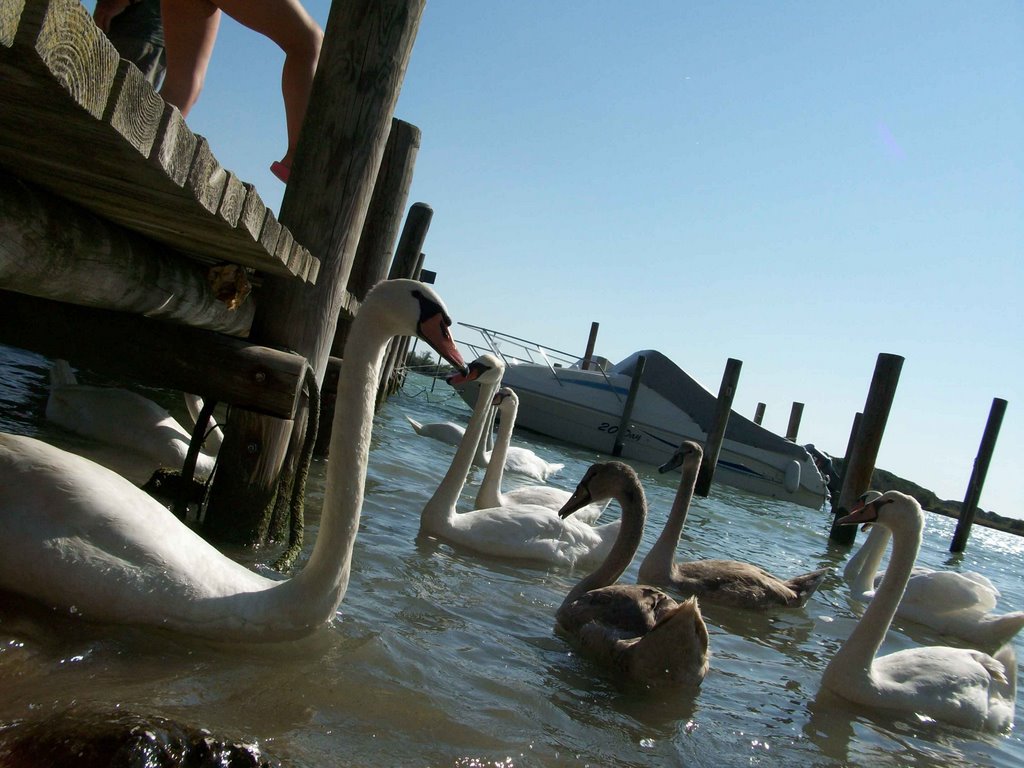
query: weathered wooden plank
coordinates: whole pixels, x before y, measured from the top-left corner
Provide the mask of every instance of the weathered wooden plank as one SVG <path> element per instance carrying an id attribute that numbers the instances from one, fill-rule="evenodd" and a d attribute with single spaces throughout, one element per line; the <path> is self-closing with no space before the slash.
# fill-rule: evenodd
<path id="1" fill-rule="evenodd" d="M 297 355 L 257 345 L 226 335 L 121 313 L 88 308 L 0 291 L 0 343 L 31 350 L 115 377 L 123 377 L 143 384 L 186 391 L 278 418 L 292 418 L 304 379 L 305 360 Z"/>
<path id="2" fill-rule="evenodd" d="M 0 171 L 0 289 L 87 306 L 136 313 L 238 336 L 248 335 L 255 307 L 251 299 L 234 311 L 216 299 L 207 282 L 207 267 L 99 218 L 76 205 Z"/>
<path id="3" fill-rule="evenodd" d="M 250 226 L 237 226 L 245 198 L 244 185 L 218 163 L 187 128 L 176 110 L 164 104 L 149 84 L 134 77 L 78 0 L 27 0 L 22 10 L 4 0 L 1 33 L 12 40 L 9 47 L 0 47 L 0 100 L 5 118 L 0 123 L 0 164 L 12 172 L 75 201 L 101 215 L 190 254 L 216 261 L 229 260 L 275 275 L 290 276 L 286 262 L 277 257 L 276 248 L 265 248 Z"/>
<path id="4" fill-rule="evenodd" d="M 4 0 L 0 5 L 0 46 L 10 48 L 14 42 L 14 38 L 18 28 L 25 4 L 24 0 Z"/>
<path id="5" fill-rule="evenodd" d="M 129 61 L 121 60 L 102 119 L 111 125 L 142 157 L 148 157 L 152 149 L 160 124 L 165 104 L 145 79 L 137 67 Z"/>

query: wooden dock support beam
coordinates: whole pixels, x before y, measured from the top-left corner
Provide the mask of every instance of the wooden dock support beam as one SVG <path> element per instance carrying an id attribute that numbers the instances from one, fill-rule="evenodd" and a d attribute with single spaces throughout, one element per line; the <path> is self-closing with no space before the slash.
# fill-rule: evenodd
<path id="1" fill-rule="evenodd" d="M 263 287 L 260 311 L 254 321 L 253 337 L 263 343 L 294 350 L 311 361 L 318 383 L 322 383 L 339 315 L 351 296 L 346 289 L 372 192 L 387 141 L 393 115 L 426 0 L 351 0 L 332 4 L 309 105 L 279 218 L 321 262 L 316 286 L 294 285 L 294 281 L 268 280 Z M 294 423 L 277 422 L 232 408 L 206 517 L 207 531 L 215 538 L 250 545 L 260 545 L 261 527 L 281 477 L 281 490 L 286 492 L 294 475 L 294 462 L 283 466 L 290 441 L 297 448 L 304 434 L 305 412 L 300 413 Z"/>
<path id="2" fill-rule="evenodd" d="M 742 365 L 740 360 L 729 358 L 723 376 L 718 396 L 714 423 L 704 446 L 704 457 L 701 463 L 695 487 L 695 493 L 703 497 L 708 497 L 727 427 Z"/>
<path id="3" fill-rule="evenodd" d="M 956 553 L 963 552 L 968 541 L 989 466 L 1007 405 L 1007 401 L 1000 398 L 994 398 L 978 452 L 974 464 L 963 504 L 950 547 L 950 552 Z"/>
<path id="4" fill-rule="evenodd" d="M 639 355 L 632 376 L 628 392 L 612 449 L 612 455 L 616 457 L 621 456 L 623 447 L 623 435 L 628 432 L 635 402 L 646 364 L 646 356 Z"/>
<path id="5" fill-rule="evenodd" d="M 880 353 L 878 357 L 860 424 L 856 431 L 856 438 L 853 450 L 845 457 L 842 488 L 838 509 L 833 508 L 835 516 L 830 532 L 830 539 L 837 543 L 849 545 L 853 543 L 856 533 L 856 526 L 838 525 L 834 521 L 847 513 L 862 494 L 869 490 L 871 477 L 889 413 L 895 394 L 904 358 L 894 354 Z"/>

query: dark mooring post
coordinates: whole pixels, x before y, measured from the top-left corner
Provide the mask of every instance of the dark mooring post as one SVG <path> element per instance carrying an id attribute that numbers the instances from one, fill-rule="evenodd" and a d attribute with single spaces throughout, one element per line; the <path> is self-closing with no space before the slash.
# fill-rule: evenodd
<path id="1" fill-rule="evenodd" d="M 618 457 L 622 455 L 623 441 L 623 436 L 628 432 L 634 406 L 646 363 L 645 355 L 639 355 L 632 376 L 626 400 L 616 434 L 612 450 L 612 455 Z"/>
<path id="2" fill-rule="evenodd" d="M 375 406 L 378 410 L 392 393 L 398 390 L 398 377 L 404 373 L 403 369 L 409 346 L 409 337 L 396 337 L 391 340 L 385 355 L 382 367 Z M 420 253 L 411 271 L 407 274 L 391 274 L 391 278 L 406 278 L 419 279 L 425 259 L 425 254 Z"/>
<path id="3" fill-rule="evenodd" d="M 596 341 L 599 325 L 597 322 L 592 322 L 585 353 L 581 367 L 584 370 L 588 370 L 590 367 L 596 343 Z"/>
<path id="4" fill-rule="evenodd" d="M 322 383 L 339 313 L 347 297 L 346 288 L 362 227 L 391 126 L 391 122 L 426 0 L 348 0 L 331 6 L 311 98 L 279 218 L 299 242 L 322 261 L 316 285 L 281 279 L 267 279 L 262 287 L 260 308 L 253 326 L 252 338 L 264 344 L 291 350 L 307 358 Z M 262 544 L 270 502 L 280 481 L 288 485 L 295 469 L 283 465 L 294 428 L 298 445 L 304 431 L 305 409 L 293 420 L 272 420 L 235 407 L 229 417 L 206 518 L 206 529 L 213 538 L 251 545 Z"/>
<path id="5" fill-rule="evenodd" d="M 709 495 L 712 482 L 721 448 L 725 435 L 743 361 L 728 358 L 719 391 L 714 423 L 704 446 L 704 457 L 701 463 L 695 487 L 695 494 L 705 497 Z"/>
<path id="6" fill-rule="evenodd" d="M 1007 404 L 1006 400 L 994 397 L 990 410 L 989 416 L 972 472 L 950 548 L 950 552 L 956 553 L 964 551 L 970 534 L 988 469 L 994 450 Z"/>
<path id="7" fill-rule="evenodd" d="M 765 414 L 766 404 L 762 402 L 759 402 L 756 407 L 755 414 L 753 420 L 756 424 L 761 425 Z"/>
<path id="8" fill-rule="evenodd" d="M 860 424 L 856 431 L 853 451 L 849 451 L 844 463 L 843 484 L 838 509 L 834 509 L 836 519 L 849 511 L 860 496 L 869 490 L 871 477 L 893 399 L 895 395 L 904 358 L 896 355 L 882 353 L 878 357 Z M 854 542 L 857 526 L 839 526 L 834 519 L 830 532 L 830 539 L 837 543 L 849 545 Z"/>
<path id="9" fill-rule="evenodd" d="M 833 514 L 838 516 L 838 511 L 840 507 L 840 502 L 841 490 L 844 484 L 846 475 L 846 469 L 849 465 L 849 459 L 854 453 L 857 436 L 863 416 L 862 412 L 857 412 L 854 417 L 845 452 L 843 455 L 843 469 L 840 475 L 835 482 L 829 484 L 829 489 L 832 495 L 830 500 Z"/>
<path id="10" fill-rule="evenodd" d="M 804 404 L 799 402 L 794 402 L 792 405 L 788 426 L 787 425 L 786 439 L 793 442 L 796 442 L 799 430 Z"/>

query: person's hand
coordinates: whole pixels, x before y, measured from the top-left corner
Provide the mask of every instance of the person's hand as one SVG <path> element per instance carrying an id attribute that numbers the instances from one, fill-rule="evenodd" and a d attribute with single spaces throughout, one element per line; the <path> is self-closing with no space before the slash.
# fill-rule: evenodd
<path id="1" fill-rule="evenodd" d="M 130 0 L 97 0 L 93 16 L 98 27 L 106 33 L 109 33 L 111 20 L 125 10 L 130 3 Z"/>

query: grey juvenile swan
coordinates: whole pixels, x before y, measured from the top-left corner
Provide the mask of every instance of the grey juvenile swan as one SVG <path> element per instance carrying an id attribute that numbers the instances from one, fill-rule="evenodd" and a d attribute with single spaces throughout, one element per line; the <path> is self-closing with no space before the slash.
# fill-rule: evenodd
<path id="1" fill-rule="evenodd" d="M 682 477 L 666 525 L 655 544 L 642 561 L 638 574 L 638 581 L 671 588 L 684 597 L 695 596 L 702 601 L 744 608 L 767 608 L 775 606 L 803 606 L 830 570 L 821 569 L 783 580 L 752 564 L 733 560 L 715 559 L 675 562 L 674 557 L 692 497 L 703 453 L 700 445 L 692 441 L 684 441 L 668 461 L 658 469 L 663 473 L 682 465 Z"/>
<path id="2" fill-rule="evenodd" d="M 622 508 L 622 526 L 612 549 L 601 565 L 570 590 L 556 613 L 556 632 L 568 638 L 588 657 L 612 669 L 629 681 L 650 686 L 675 685 L 698 686 L 709 669 L 708 633 L 695 598 L 678 602 L 662 591 L 651 586 L 614 584 L 630 563 L 641 541 L 647 512 L 644 494 L 638 477 L 633 469 L 620 461 L 592 465 L 569 500 L 559 513 L 563 518 L 589 503 L 615 498 Z"/>

